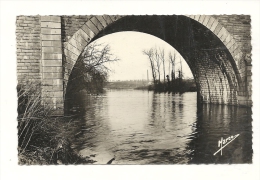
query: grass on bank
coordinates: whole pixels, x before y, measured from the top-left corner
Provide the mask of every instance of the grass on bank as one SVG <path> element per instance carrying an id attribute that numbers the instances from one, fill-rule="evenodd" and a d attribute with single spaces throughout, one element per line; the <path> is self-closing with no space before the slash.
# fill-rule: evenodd
<path id="1" fill-rule="evenodd" d="M 52 110 L 44 108 L 41 103 L 41 99 L 40 84 L 34 85 L 28 82 L 26 85 L 17 85 L 18 97 L 18 157 L 20 165 L 41 164 L 89 164 L 95 162 L 88 157 L 83 157 L 79 155 L 76 151 L 71 148 L 71 143 L 75 137 L 74 131 L 79 128 L 77 123 L 72 120 L 72 118 L 66 117 L 51 117 Z"/>

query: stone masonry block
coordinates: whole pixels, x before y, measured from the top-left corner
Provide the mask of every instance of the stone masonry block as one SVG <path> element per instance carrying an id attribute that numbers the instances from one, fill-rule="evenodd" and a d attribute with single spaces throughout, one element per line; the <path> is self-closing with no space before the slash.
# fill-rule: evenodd
<path id="1" fill-rule="evenodd" d="M 229 49 L 232 54 L 237 47 L 238 47 L 236 43 L 234 43 Z"/>
<path id="2" fill-rule="evenodd" d="M 42 35 L 42 40 L 61 40 L 61 35 Z"/>
<path id="3" fill-rule="evenodd" d="M 76 48 L 69 43 L 68 42 L 66 49 L 73 53 L 74 54 L 78 56 L 80 55 L 81 51 Z"/>
<path id="4" fill-rule="evenodd" d="M 44 101 L 52 104 L 53 102 L 56 106 L 58 104 L 62 104 L 63 103 L 63 91 L 62 93 L 59 91 L 53 91 L 56 92 L 60 92 L 62 95 L 61 97 L 61 95 L 55 96 L 55 93 L 49 94 L 49 97 L 45 98 Z"/>
<path id="5" fill-rule="evenodd" d="M 195 16 L 194 20 L 198 21 L 200 17 L 200 15 L 195 15 Z"/>
<path id="6" fill-rule="evenodd" d="M 19 69 L 18 72 L 23 73 L 30 73 L 31 72 L 30 69 Z"/>
<path id="7" fill-rule="evenodd" d="M 61 34 L 61 29 L 57 29 L 45 28 L 41 28 L 41 33 L 44 34 Z"/>
<path id="8" fill-rule="evenodd" d="M 85 46 L 84 46 L 75 39 L 73 38 L 72 37 L 69 41 L 68 46 L 70 44 L 71 45 L 77 49 L 78 51 L 79 49 L 79 54 L 78 55 L 81 53 Z"/>
<path id="9" fill-rule="evenodd" d="M 42 88 L 42 93 L 47 95 L 49 91 L 50 93 L 52 90 L 53 92 L 51 83 L 49 84 L 45 83 L 47 84 L 43 84 L 41 90 Z"/>
<path id="10" fill-rule="evenodd" d="M 60 53 L 61 54 L 47 53 L 42 53 L 42 59 L 45 60 L 62 60 L 62 54 Z"/>
<path id="11" fill-rule="evenodd" d="M 207 27 L 207 24 L 210 18 L 210 16 L 206 15 L 205 16 L 204 20 L 202 24 Z"/>
<path id="12" fill-rule="evenodd" d="M 104 20 L 106 21 L 107 25 L 111 24 L 113 22 L 109 15 L 103 15 Z"/>
<path id="13" fill-rule="evenodd" d="M 63 85 L 55 86 L 53 85 L 52 87 L 52 91 L 56 91 L 63 90 Z"/>
<path id="14" fill-rule="evenodd" d="M 53 79 L 60 78 L 61 79 L 63 77 L 62 72 L 55 73 L 51 72 L 45 72 L 47 73 L 43 73 L 42 76 L 44 79 Z"/>
<path id="15" fill-rule="evenodd" d="M 46 66 L 48 67 L 42 67 L 42 72 L 45 73 L 53 72 L 54 73 L 62 73 L 63 69 L 62 67 L 52 67 Z"/>
<path id="16" fill-rule="evenodd" d="M 231 39 L 231 35 L 229 33 L 226 38 L 225 38 L 223 42 L 225 46 L 226 45 L 227 46 Z"/>
<path id="17" fill-rule="evenodd" d="M 101 16 L 97 15 L 96 17 L 102 25 L 104 27 L 108 26 L 107 25 L 106 21 L 104 20 L 103 16 Z"/>
<path id="18" fill-rule="evenodd" d="M 76 61 L 72 59 L 68 56 L 65 56 L 64 66 L 68 68 L 72 67 L 70 68 L 72 69 Z"/>
<path id="19" fill-rule="evenodd" d="M 73 38 L 78 40 L 82 45 L 86 46 L 87 44 L 90 40 L 90 38 L 86 32 L 85 32 L 81 29 L 80 29 L 74 34 L 75 38 L 74 36 Z M 83 39 L 80 38 L 81 36 L 82 38 Z"/>
<path id="20" fill-rule="evenodd" d="M 55 66 L 62 67 L 62 60 L 43 60 L 42 62 L 43 66 Z"/>
<path id="21" fill-rule="evenodd" d="M 75 63 L 77 61 L 78 57 L 79 56 L 75 54 L 66 49 L 64 49 L 64 53 L 66 56 L 67 57 L 74 61 Z"/>
<path id="22" fill-rule="evenodd" d="M 209 19 L 208 24 L 207 22 L 207 27 L 210 29 L 215 19 L 211 16 Z"/>
<path id="23" fill-rule="evenodd" d="M 214 17 L 214 20 L 210 29 L 213 33 L 219 23 Z"/>
<path id="24" fill-rule="evenodd" d="M 62 49 L 58 47 L 42 47 L 42 52 L 45 53 L 49 53 L 56 54 L 54 53 L 61 54 L 62 53 Z"/>
<path id="25" fill-rule="evenodd" d="M 218 24 L 213 32 L 215 33 L 213 34 L 218 34 L 223 27 L 219 22 Z"/>
<path id="26" fill-rule="evenodd" d="M 217 35 L 221 40 L 223 42 L 226 38 L 228 35 L 228 34 L 227 30 L 223 27 L 222 28 Z"/>
<path id="27" fill-rule="evenodd" d="M 84 48 L 87 44 L 87 42 L 78 32 L 78 30 L 72 37 L 70 40 L 70 42 L 73 38 L 73 42 L 75 39 L 76 43 L 77 44 L 81 44 L 76 46 L 78 47 L 76 48 L 83 47 L 84 50 Z"/>
<path id="28" fill-rule="evenodd" d="M 42 46 L 46 47 L 50 46 L 51 47 L 57 47 L 61 48 L 61 41 L 42 41 Z"/>
<path id="29" fill-rule="evenodd" d="M 201 15 L 198 20 L 198 22 L 200 22 L 202 24 L 204 20 L 205 16 L 206 15 Z"/>
<path id="30" fill-rule="evenodd" d="M 61 23 L 57 22 L 41 22 L 41 27 L 44 28 L 56 28 L 60 29 L 61 27 Z"/>
<path id="31" fill-rule="evenodd" d="M 97 28 L 91 21 L 87 21 L 86 24 L 87 26 L 95 35 L 98 34 L 99 30 Z"/>
<path id="32" fill-rule="evenodd" d="M 230 51 L 231 46 L 233 46 L 235 42 L 235 41 L 232 37 L 226 46 Z"/>
<path id="33" fill-rule="evenodd" d="M 100 23 L 99 21 L 95 16 L 90 19 L 90 20 L 95 26 L 95 28 L 96 26 L 99 31 L 100 31 L 104 28 L 102 24 L 101 25 L 101 21 Z"/>
<path id="34" fill-rule="evenodd" d="M 58 86 L 63 85 L 63 79 L 54 79 L 53 78 L 52 83 L 54 86 Z"/>
<path id="35" fill-rule="evenodd" d="M 114 22 L 118 19 L 117 18 L 115 15 L 110 15 L 111 20 Z"/>
<path id="36" fill-rule="evenodd" d="M 51 79 L 42 79 L 42 82 L 43 86 L 52 86 L 53 84 L 53 80 Z"/>
<path id="37" fill-rule="evenodd" d="M 118 20 L 126 16 L 124 15 L 116 15 L 114 18 L 114 20 Z"/>
<path id="38" fill-rule="evenodd" d="M 242 53 L 240 49 L 238 48 L 237 48 L 232 52 L 234 53 L 230 53 L 235 56 L 239 53 Z"/>
<path id="39" fill-rule="evenodd" d="M 81 28 L 91 39 L 95 36 L 94 32 L 85 24 L 84 24 Z"/>
<path id="40" fill-rule="evenodd" d="M 192 19 L 196 18 L 195 17 L 195 15 L 185 15 L 188 17 Z"/>
<path id="41" fill-rule="evenodd" d="M 43 95 L 44 97 L 42 100 L 43 103 L 45 107 L 53 108 L 52 109 L 52 110 L 56 110 L 57 109 L 56 104 L 57 104 L 56 99 L 53 95 L 53 93 L 49 92 L 47 92 L 43 91 L 42 93 L 42 97 Z M 56 114 L 56 111 L 55 112 Z"/>
<path id="42" fill-rule="evenodd" d="M 44 22 L 61 22 L 61 17 L 59 16 L 41 16 L 41 21 Z"/>
<path id="43" fill-rule="evenodd" d="M 32 69 L 31 72 L 33 73 L 37 73 L 37 75 L 40 71 L 39 66 L 38 69 Z"/>

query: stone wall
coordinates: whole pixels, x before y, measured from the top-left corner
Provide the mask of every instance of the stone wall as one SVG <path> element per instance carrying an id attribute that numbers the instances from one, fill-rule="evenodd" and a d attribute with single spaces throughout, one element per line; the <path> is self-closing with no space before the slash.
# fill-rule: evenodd
<path id="1" fill-rule="evenodd" d="M 41 67 L 41 40 L 40 35 L 41 31 L 40 22 L 40 16 L 17 16 L 16 21 L 16 39 L 17 45 L 16 43 L 17 52 L 16 50 L 17 58 L 17 75 L 18 83 L 22 83 L 21 82 L 26 80 L 33 81 L 40 81 L 41 79 L 40 69 Z"/>
<path id="2" fill-rule="evenodd" d="M 251 52 L 252 48 L 251 41 L 251 19 L 249 15 L 221 15 L 215 16 L 217 15 L 213 16 L 233 35 L 233 37 L 236 41 L 236 43 L 233 49 L 233 52 L 236 52 L 238 48 L 243 52 L 243 56 L 238 64 L 239 71 L 241 76 L 242 86 L 238 92 L 238 97 L 241 102 L 243 101 L 243 104 L 252 104 L 252 98 L 251 100 L 252 92 L 252 75 L 251 68 L 252 70 L 251 57 Z"/>
<path id="3" fill-rule="evenodd" d="M 236 41 L 237 44 L 244 53 L 251 53 L 252 46 L 251 45 L 251 27 L 250 22 L 251 24 L 251 19 L 249 15 L 213 15 L 219 22 L 220 23 L 227 29 L 229 33 L 231 33 Z"/>

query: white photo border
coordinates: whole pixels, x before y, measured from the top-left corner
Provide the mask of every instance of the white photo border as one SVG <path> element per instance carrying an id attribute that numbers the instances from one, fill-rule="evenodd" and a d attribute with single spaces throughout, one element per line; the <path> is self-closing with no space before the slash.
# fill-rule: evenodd
<path id="1" fill-rule="evenodd" d="M 0 172 L 0 179 L 23 179 L 27 180 L 32 179 L 43 180 L 50 179 L 70 179 L 74 178 L 87 179 L 169 179 L 196 179 L 196 178 L 213 180 L 214 179 L 260 179 L 259 172 L 259 120 L 260 116 L 259 112 L 259 84 L 260 72 L 258 68 L 260 67 L 259 48 L 259 18 L 260 6 L 259 1 L 170 1 L 159 1 L 122 1 L 100 0 L 98 1 L 1 1 L 0 22 L 1 33 L 0 66 L 0 97 L 1 103 L 0 108 L 1 132 L 0 161 L 1 165 Z M 252 53 L 253 65 L 252 69 L 253 75 L 253 149 L 253 164 L 233 165 L 159 165 L 116 165 L 108 166 L 104 165 L 54 166 L 19 166 L 17 158 L 17 111 L 16 86 L 17 82 L 16 77 L 16 40 L 15 31 L 16 27 L 15 22 L 16 16 L 21 15 L 39 15 L 83 15 L 92 14 L 96 15 L 109 14 L 113 15 L 117 14 L 124 15 L 151 15 L 155 14 L 159 15 L 186 14 L 204 14 L 208 15 L 215 14 L 243 14 L 251 16 L 252 34 Z"/>

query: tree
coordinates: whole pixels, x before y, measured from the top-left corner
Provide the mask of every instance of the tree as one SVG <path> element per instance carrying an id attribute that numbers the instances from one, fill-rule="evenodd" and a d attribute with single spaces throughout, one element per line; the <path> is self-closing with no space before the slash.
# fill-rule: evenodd
<path id="1" fill-rule="evenodd" d="M 160 59 L 163 64 L 163 68 L 164 80 L 164 85 L 165 83 L 165 76 L 166 78 L 165 73 L 165 63 L 164 50 L 163 49 L 159 49 L 160 57 Z"/>
<path id="2" fill-rule="evenodd" d="M 157 49 L 158 48 L 154 48 L 155 54 L 154 59 L 156 64 L 156 68 L 158 75 L 158 81 L 160 84 L 160 77 L 161 71 L 160 73 L 161 62 L 160 55 Z"/>
<path id="3" fill-rule="evenodd" d="M 79 58 L 74 66 L 73 70 L 70 76 L 68 86 L 68 91 L 78 91 L 82 89 L 85 89 L 90 92 L 99 92 L 103 89 L 104 85 L 104 84 L 107 80 L 108 76 L 108 74 L 111 70 L 107 67 L 107 64 L 115 62 L 119 60 L 119 59 L 112 54 L 111 53 L 110 45 L 98 44 L 94 42 L 87 46 L 85 48 L 83 52 L 79 57 Z"/>
<path id="4" fill-rule="evenodd" d="M 172 66 L 172 73 L 171 71 L 172 83 L 174 81 L 175 77 L 175 59 L 176 57 L 175 52 L 173 56 L 170 51 L 169 55 L 169 59 Z"/>
<path id="5" fill-rule="evenodd" d="M 148 50 L 143 50 L 143 54 L 147 55 L 149 59 L 151 67 L 153 80 L 154 84 L 156 83 L 156 73 L 154 61 L 154 52 L 152 48 Z"/>

